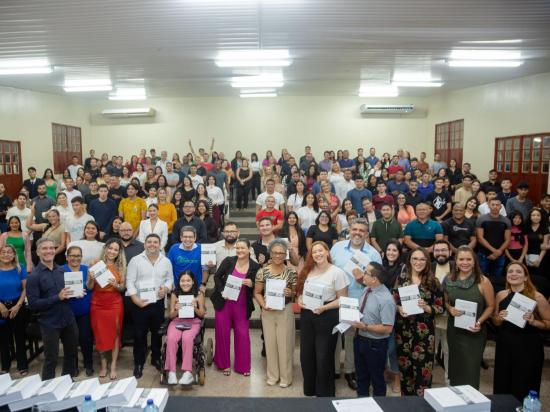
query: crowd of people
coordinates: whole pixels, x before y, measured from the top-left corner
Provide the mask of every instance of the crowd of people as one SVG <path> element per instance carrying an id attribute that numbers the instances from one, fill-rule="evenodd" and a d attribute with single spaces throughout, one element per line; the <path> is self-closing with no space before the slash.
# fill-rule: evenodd
<path id="1" fill-rule="evenodd" d="M 550 328 L 549 231 L 550 195 L 544 195 L 538 207 L 530 200 L 528 183 L 513 183 L 490 169 L 487 181 L 480 181 L 468 163 L 444 162 L 437 153 L 430 165 L 424 152 L 413 158 L 404 150 L 378 157 L 375 147 L 366 155 L 360 147 L 353 159 L 348 150 L 326 151 L 317 163 L 309 145 L 298 159 L 284 149 L 278 159 L 268 150 L 263 161 L 253 152 L 248 159 L 238 150 L 232 160 L 215 151 L 213 139 L 209 151 L 199 149 L 182 156 L 142 149 L 125 163 L 124 157 L 90 154 L 82 166 L 76 156 L 59 179 L 47 168 L 41 179 L 33 166 L 15 199 L 9 198 L 0 182 L 0 344 L 2 372 L 9 372 L 14 354 L 20 376 L 28 373 L 24 334 L 32 312 L 38 315 L 44 349 L 43 380 L 55 377 L 60 341 L 63 346 L 63 373 L 79 374 L 79 346 L 86 376 L 94 376 L 93 349 L 100 353 L 99 377 L 116 379 L 123 324 L 130 324 L 134 333 L 134 376 L 141 378 L 147 355 L 148 332 L 152 333 L 150 364 L 168 373 L 168 384 L 193 384 L 193 343 L 206 312 L 205 296 L 210 275 L 214 280 L 210 298 L 215 311 L 215 365 L 224 375 L 252 373 L 249 319 L 256 305 L 261 309 L 267 384 L 285 388 L 292 384 L 296 313 L 300 318 L 300 362 L 305 396 L 335 396 L 335 380 L 343 373 L 348 385 L 361 396 L 386 396 L 387 390 L 404 395 L 421 395 L 431 384 L 436 358 L 444 365 L 446 384 L 479 386 L 488 329 L 496 333 L 494 393 L 511 393 L 521 399 L 531 390 L 540 390 L 544 357 L 542 332 Z M 252 243 L 240 236 L 239 226 L 231 220 L 232 211 L 249 207 L 249 201 L 255 203 L 258 238 Z M 535 309 L 524 314 L 525 327 L 507 321 L 509 303 L 517 293 L 536 301 Z M 343 298 L 356 298 L 361 318 L 334 334 Z M 457 300 L 475 303 L 475 322 L 466 329 L 456 325 L 456 320 L 469 314 L 457 307 Z M 65 272 L 81 272 L 85 293 L 74 297 L 64 281 Z M 270 308 L 273 281 L 283 282 L 284 307 Z M 161 364 L 162 337 L 157 333 L 165 319 L 169 318 L 165 362 Z M 411 286 L 419 288 L 413 315 L 402 291 Z M 205 244 L 214 244 L 216 261 L 201 261 Z M 177 375 L 177 347 L 182 346 L 181 379 Z M 192 314 L 181 319 L 180 310 L 192 305 Z M 231 368 L 231 330 L 234 335 L 234 364 Z M 238 283 L 237 295 L 230 298 L 227 291 Z"/>

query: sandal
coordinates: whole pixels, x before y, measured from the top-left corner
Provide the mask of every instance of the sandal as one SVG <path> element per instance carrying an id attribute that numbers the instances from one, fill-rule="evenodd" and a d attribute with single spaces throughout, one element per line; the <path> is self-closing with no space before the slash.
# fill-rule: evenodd
<path id="1" fill-rule="evenodd" d="M 19 374 L 22 376 L 27 376 L 28 374 L 28 370 L 26 369 L 24 370 L 19 371 Z"/>
<path id="2" fill-rule="evenodd" d="M 231 373 L 231 369 L 225 369 L 222 371 L 224 376 L 229 376 Z"/>
<path id="3" fill-rule="evenodd" d="M 107 376 L 107 372 L 106 370 L 104 371 L 100 371 L 98 377 L 101 378 L 105 378 Z"/>
<path id="4" fill-rule="evenodd" d="M 113 373 L 112 371 L 110 374 L 110 380 L 116 380 L 117 378 L 117 373 L 115 372 Z"/>
<path id="5" fill-rule="evenodd" d="M 247 377 L 250 376 L 250 372 L 247 372 L 243 373 L 243 376 Z"/>

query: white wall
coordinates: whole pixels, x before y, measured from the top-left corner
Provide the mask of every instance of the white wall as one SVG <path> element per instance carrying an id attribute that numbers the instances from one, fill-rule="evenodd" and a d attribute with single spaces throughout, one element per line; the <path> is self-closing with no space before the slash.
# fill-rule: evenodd
<path id="1" fill-rule="evenodd" d="M 0 87 L 0 139 L 21 141 L 22 166 L 25 176 L 27 167 L 32 165 L 36 167 L 40 176 L 46 167 L 53 168 L 53 155 L 52 130 L 51 123 L 57 123 L 80 127 L 84 141 L 90 133 L 87 105 L 78 99 L 62 96 L 35 92 L 12 88 Z"/>
<path id="2" fill-rule="evenodd" d="M 434 147 L 435 125 L 439 123 L 460 119 L 464 119 L 464 159 L 470 162 L 474 171 L 479 173 L 481 178 L 486 176 L 486 172 L 494 167 L 494 139 L 497 137 L 544 132 L 550 132 L 550 73 L 520 78 L 504 82 L 500 82 L 431 97 L 427 122 L 427 132 L 430 137 L 428 141 L 429 147 L 428 153 L 433 153 Z"/>
<path id="3" fill-rule="evenodd" d="M 116 149 L 126 156 L 137 152 L 139 148 L 167 149 L 170 154 L 176 150 L 179 154 L 188 152 L 187 141 L 191 137 L 195 149 L 208 146 L 211 135 L 216 138 L 215 150 L 225 152 L 227 157 L 232 158 L 236 150 L 242 150 L 246 156 L 255 151 L 262 157 L 267 149 L 272 149 L 277 157 L 282 148 L 286 147 L 295 155 L 301 155 L 306 144 L 312 145 L 315 156 L 320 156 L 325 149 L 349 148 L 353 155 L 357 147 L 361 146 L 368 149 L 371 145 L 385 151 L 394 151 L 401 146 L 416 152 L 424 149 L 426 134 L 426 118 L 362 118 L 359 114 L 359 105 L 374 102 L 354 97 L 282 97 L 254 99 L 228 98 L 188 98 L 150 99 L 145 103 L 158 111 L 156 118 L 150 122 L 142 120 L 102 120 L 98 114 L 104 108 L 143 107 L 143 102 L 98 101 L 91 103 L 92 138 L 85 141 L 85 147 L 94 147 L 100 152 L 112 153 Z M 426 110 L 428 102 L 426 98 L 379 100 L 375 103 L 414 103 L 419 111 Z"/>

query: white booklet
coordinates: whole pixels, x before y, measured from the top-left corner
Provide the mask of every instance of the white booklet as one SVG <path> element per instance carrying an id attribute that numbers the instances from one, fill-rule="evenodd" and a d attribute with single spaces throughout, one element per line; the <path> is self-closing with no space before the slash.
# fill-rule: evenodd
<path id="1" fill-rule="evenodd" d="M 137 387 L 137 380 L 134 376 L 109 383 L 107 383 L 99 386 L 92 394 L 92 398 L 96 403 L 96 409 L 98 410 L 110 406 L 120 406 L 127 403 L 133 395 Z"/>
<path id="2" fill-rule="evenodd" d="M 332 333 L 332 334 L 341 333 L 339 334 L 344 334 L 351 326 L 351 324 L 347 323 L 340 322 L 333 328 Z"/>
<path id="3" fill-rule="evenodd" d="M 408 315 L 412 315 L 421 314 L 425 312 L 418 304 L 418 302 L 421 298 L 419 289 L 417 284 L 413 284 L 411 285 L 398 288 L 398 292 L 400 297 L 402 307 L 404 312 Z"/>
<path id="4" fill-rule="evenodd" d="M 361 319 L 361 314 L 359 311 L 359 301 L 357 298 L 343 297 L 339 297 L 339 318 L 340 322 L 348 323 L 359 322 Z"/>
<path id="5" fill-rule="evenodd" d="M 483 412 L 491 410 L 491 401 L 477 390 L 469 385 L 463 385 L 459 386 L 454 386 L 425 389 L 424 394 L 424 398 L 430 406 L 438 412 L 459 412 L 466 411 Z"/>
<path id="6" fill-rule="evenodd" d="M 137 388 L 134 393 L 129 402 L 121 407 L 121 412 L 142 412 L 145 408 L 147 404 L 147 399 L 152 399 L 154 404 L 158 409 L 159 412 L 163 411 L 166 405 L 169 396 L 168 389 L 164 388 L 149 388 L 145 389 L 141 388 Z"/>
<path id="7" fill-rule="evenodd" d="M 42 383 L 39 375 L 35 374 L 27 377 L 12 381 L 11 385 L 6 388 L 3 392 L 0 392 L 0 406 L 2 406 L 24 399 L 28 398 L 34 395 L 39 389 Z"/>
<path id="8" fill-rule="evenodd" d="M 64 279 L 65 287 L 70 289 L 72 293 L 71 292 L 71 297 L 78 297 L 82 296 L 84 291 L 83 278 L 83 274 L 80 270 L 76 272 L 64 272 Z"/>
<path id="9" fill-rule="evenodd" d="M 49 411 L 55 412 L 78 407 L 83 403 L 85 395 L 93 393 L 100 385 L 99 378 L 92 378 L 73 383 L 68 392 L 63 399 L 56 402 L 49 403 L 47 407 Z"/>
<path id="10" fill-rule="evenodd" d="M 2 396 L 8 388 L 12 385 L 14 381 L 10 377 L 9 373 L 5 373 L 0 375 L 0 396 Z"/>
<path id="11" fill-rule="evenodd" d="M 267 307 L 271 309 L 278 310 L 283 310 L 285 306 L 285 301 L 284 290 L 286 287 L 286 281 L 281 279 L 266 279 L 265 288 L 265 302 Z"/>
<path id="12" fill-rule="evenodd" d="M 508 313 L 505 319 L 510 322 L 521 328 L 524 328 L 526 324 L 526 320 L 522 317 L 529 312 L 533 312 L 536 306 L 536 301 L 520 293 L 515 293 L 511 301 L 506 310 Z"/>
<path id="13" fill-rule="evenodd" d="M 179 296 L 178 297 L 178 302 L 181 306 L 178 312 L 178 318 L 186 318 L 184 319 L 194 318 L 194 312 L 193 295 L 181 295 Z"/>
<path id="14" fill-rule="evenodd" d="M 318 308 L 324 304 L 324 300 L 323 298 L 325 285 L 321 283 L 313 281 L 305 281 L 304 288 L 302 298 L 302 302 L 304 306 L 308 309 L 313 311 Z"/>
<path id="15" fill-rule="evenodd" d="M 455 308 L 458 310 L 463 311 L 463 315 L 454 317 L 454 326 L 460 328 L 464 329 L 469 330 L 474 327 L 477 319 L 477 304 L 478 303 L 459 299 L 455 299 Z"/>
<path id="16" fill-rule="evenodd" d="M 156 303 L 158 295 L 156 286 L 153 280 L 147 280 L 140 282 L 138 289 L 139 298 L 148 304 L 151 303 Z"/>
<path id="17" fill-rule="evenodd" d="M 209 262 L 214 265 L 217 263 L 216 260 L 216 249 L 215 244 L 202 244 L 200 245 L 201 249 L 201 265 L 204 266 L 208 266 Z"/>
<path id="18" fill-rule="evenodd" d="M 365 272 L 366 268 L 370 262 L 370 258 L 365 254 L 360 251 L 356 251 L 344 266 L 344 271 L 352 275 L 354 269 L 358 268 L 361 272 Z"/>
<path id="19" fill-rule="evenodd" d="M 228 275 L 224 289 L 222 293 L 222 297 L 228 300 L 237 301 L 239 296 L 242 285 L 243 279 L 232 275 Z"/>
<path id="20" fill-rule="evenodd" d="M 363 398 L 347 399 L 337 400 L 333 400 L 332 403 L 334 407 L 337 412 L 383 412 L 383 410 L 372 397 L 361 397 Z"/>
<path id="21" fill-rule="evenodd" d="M 34 395 L 22 399 L 9 404 L 9 408 L 11 412 L 19 411 L 30 408 L 34 405 L 60 401 L 64 398 L 71 388 L 72 382 L 70 375 L 65 375 L 45 381 L 44 380 Z M 47 406 L 46 410 L 50 408 Z"/>
<path id="22" fill-rule="evenodd" d="M 103 261 L 99 261 L 88 270 L 94 274 L 94 278 L 101 288 L 105 288 L 108 284 L 109 279 L 115 279 L 115 278 L 111 271 L 107 267 Z"/>

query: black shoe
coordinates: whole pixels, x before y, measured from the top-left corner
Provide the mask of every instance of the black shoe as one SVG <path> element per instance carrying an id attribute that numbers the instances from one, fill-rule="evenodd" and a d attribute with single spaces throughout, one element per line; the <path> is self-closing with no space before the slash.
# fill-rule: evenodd
<path id="1" fill-rule="evenodd" d="M 335 373 L 334 378 L 336 380 L 340 379 L 341 376 L 340 373 Z"/>
<path id="2" fill-rule="evenodd" d="M 262 348 L 261 355 L 262 357 L 266 357 L 266 354 L 265 343 L 262 343 Z"/>
<path id="3" fill-rule="evenodd" d="M 354 374 L 348 373 L 350 374 L 345 374 L 344 376 L 348 384 L 349 388 L 355 391 L 356 389 L 357 391 L 357 383 L 353 375 Z"/>
<path id="4" fill-rule="evenodd" d="M 151 360 L 151 365 L 155 367 L 158 371 L 161 371 L 161 365 L 160 360 L 157 359 Z"/>
<path id="5" fill-rule="evenodd" d="M 485 370 L 487 370 L 489 367 L 485 360 L 482 360 L 481 363 L 481 367 Z"/>
<path id="6" fill-rule="evenodd" d="M 86 368 L 85 373 L 87 377 L 89 377 L 93 376 L 94 372 L 93 368 Z"/>
<path id="7" fill-rule="evenodd" d="M 143 366 L 141 365 L 136 365 L 134 368 L 133 374 L 136 379 L 140 379 L 143 375 Z"/>

